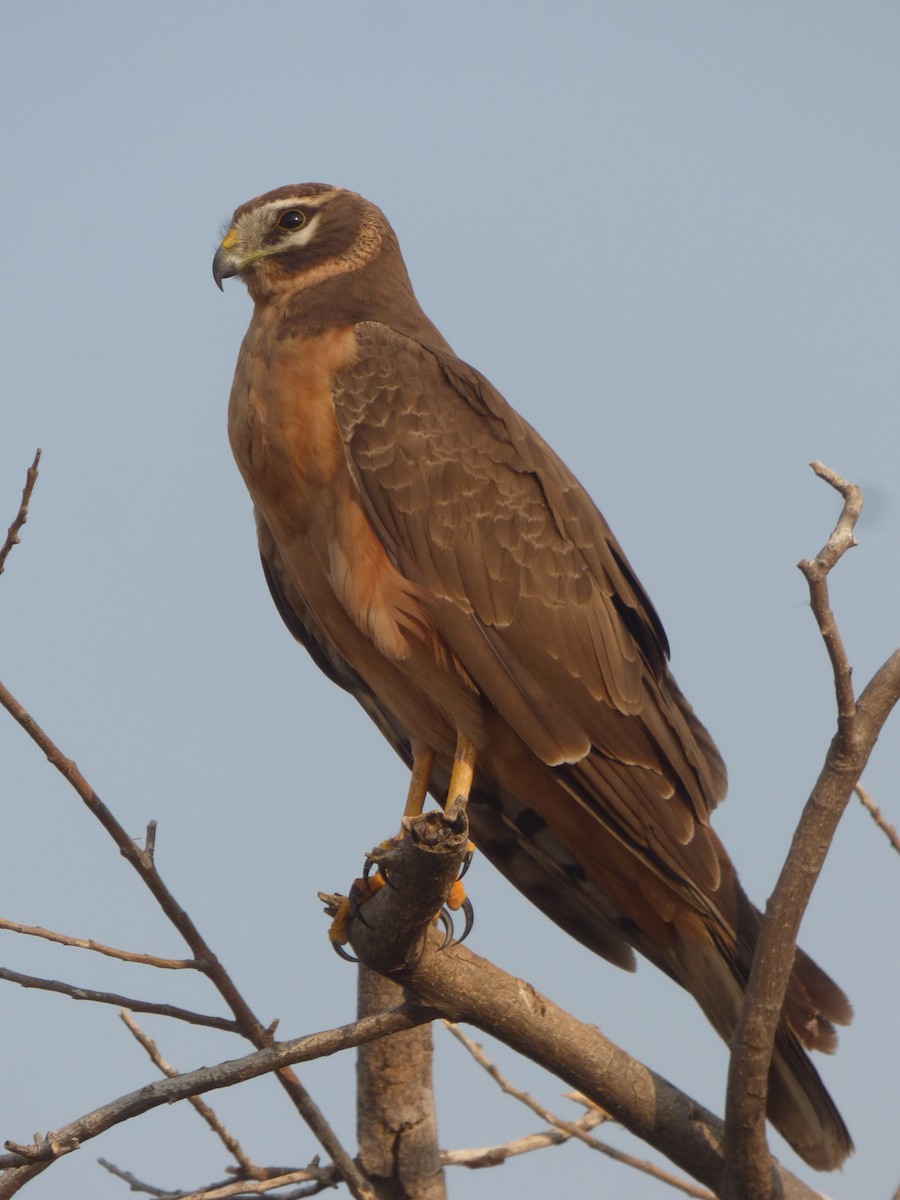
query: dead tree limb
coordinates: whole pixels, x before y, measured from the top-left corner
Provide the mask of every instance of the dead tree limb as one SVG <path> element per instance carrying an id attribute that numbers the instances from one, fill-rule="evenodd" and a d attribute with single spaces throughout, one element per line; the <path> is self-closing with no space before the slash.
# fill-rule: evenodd
<path id="1" fill-rule="evenodd" d="M 777 1029 L 794 960 L 799 925 L 842 815 L 864 769 L 885 721 L 900 699 L 900 650 L 896 651 L 875 674 L 857 700 L 853 691 L 851 667 L 830 605 L 827 576 L 846 551 L 855 545 L 854 530 L 862 505 L 861 491 L 819 463 L 812 463 L 813 471 L 841 493 L 845 501 L 837 525 L 817 557 L 798 564 L 809 584 L 812 607 L 832 665 L 837 709 L 837 729 L 819 776 L 804 809 L 783 868 L 766 909 L 739 1021 L 732 1043 L 726 1110 L 726 1156 L 728 1165 L 723 1190 L 725 1200 L 768 1200 L 777 1194 L 771 1172 L 765 1129 L 768 1075 Z"/>

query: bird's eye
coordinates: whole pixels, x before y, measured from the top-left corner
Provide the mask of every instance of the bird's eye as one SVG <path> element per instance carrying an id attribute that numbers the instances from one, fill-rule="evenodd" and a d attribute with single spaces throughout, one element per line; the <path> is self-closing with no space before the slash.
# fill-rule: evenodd
<path id="1" fill-rule="evenodd" d="M 307 216 L 303 211 L 296 209 L 290 209 L 282 213 L 279 218 L 277 224 L 279 228 L 286 230 L 294 230 L 302 228 L 307 223 Z"/>

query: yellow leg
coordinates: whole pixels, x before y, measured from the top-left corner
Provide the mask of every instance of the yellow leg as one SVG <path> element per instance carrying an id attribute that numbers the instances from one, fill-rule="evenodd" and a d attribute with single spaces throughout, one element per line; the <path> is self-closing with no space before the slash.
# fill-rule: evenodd
<path id="1" fill-rule="evenodd" d="M 464 807 L 467 805 L 473 781 L 477 752 L 476 747 L 461 733 L 458 738 L 447 798 L 447 807 L 457 802 Z M 458 879 L 454 883 L 447 901 L 447 907 L 454 911 L 462 907 L 466 900 L 466 893 L 462 880 Z M 475 847 L 469 842 L 471 850 Z"/>
<path id="2" fill-rule="evenodd" d="M 413 764 L 404 816 L 412 817 L 422 814 L 434 760 L 434 751 L 429 747 L 420 743 L 413 743 L 412 749 L 413 755 Z"/>
<path id="3" fill-rule="evenodd" d="M 468 801 L 473 781 L 477 752 L 476 747 L 461 733 L 458 738 L 447 798 L 447 804 L 460 803 L 464 808 Z M 410 817 L 420 815 L 423 809 L 434 762 L 434 751 L 424 743 L 413 743 L 413 764 L 404 815 Z M 343 899 L 329 931 L 329 938 L 338 946 L 348 941 L 348 927 L 354 908 L 349 899 Z M 366 879 L 355 880 L 356 895 L 355 902 L 357 906 L 362 903 L 384 884 L 385 880 L 379 873 Z M 461 879 L 454 883 L 447 906 L 455 911 L 466 902 L 466 894 Z M 391 845 L 390 839 L 384 846 Z"/>
<path id="4" fill-rule="evenodd" d="M 447 801 L 448 806 L 458 801 L 464 808 L 467 804 L 473 781 L 477 750 L 473 743 L 463 734 L 459 734 L 457 744 L 448 792 Z"/>

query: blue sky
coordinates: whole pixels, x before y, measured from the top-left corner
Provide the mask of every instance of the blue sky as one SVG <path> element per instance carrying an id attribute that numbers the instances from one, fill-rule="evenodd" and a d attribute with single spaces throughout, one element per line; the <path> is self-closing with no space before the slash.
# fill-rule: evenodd
<path id="1" fill-rule="evenodd" d="M 858 546 L 833 575 L 833 601 L 860 684 L 897 645 L 900 252 L 897 239 L 900 12 L 893 3 L 462 3 L 50 4 L 7 5 L 1 64 L 4 258 L 0 523 L 11 521 L 35 446 L 45 453 L 29 524 L 0 581 L 0 674 L 136 835 L 159 821 L 157 859 L 165 876 L 265 1018 L 279 1017 L 286 1037 L 350 1019 L 354 977 L 329 949 L 315 891 L 345 889 L 365 849 L 393 830 L 406 788 L 402 768 L 350 700 L 323 680 L 279 623 L 258 568 L 250 506 L 226 444 L 225 405 L 250 302 L 237 284 L 217 293 L 209 269 L 223 224 L 236 204 L 277 185 L 315 179 L 354 188 L 380 204 L 397 228 L 420 301 L 459 354 L 485 372 L 569 462 L 608 517 L 665 621 L 678 677 L 730 765 L 731 795 L 715 821 L 752 896 L 763 903 L 834 729 L 830 673 L 795 563 L 823 544 L 840 506 L 806 464 L 818 457 L 867 490 Z M 802 942 L 850 992 L 858 1017 L 823 1072 L 859 1146 L 843 1175 L 820 1183 L 834 1198 L 889 1197 L 897 1185 L 895 1024 L 900 872 L 883 838 L 859 809 L 849 810 L 804 925 Z M 179 954 L 175 938 L 103 834 L 9 718 L 0 722 L 0 772 L 5 848 L 0 910 L 6 917 L 159 954 Z M 471 946 L 529 980 L 714 1109 L 722 1109 L 726 1052 L 690 1000 L 646 964 L 629 977 L 571 944 L 480 861 L 469 878 L 478 918 Z M 0 992 L 4 1048 L 0 1133 L 24 1141 L 154 1077 L 113 1011 L 6 986 Z M 100 1154 L 160 1186 L 198 1185 L 223 1173 L 225 1153 L 181 1106 L 105 1136 L 29 1185 L 34 1197 L 120 1197 L 125 1187 L 94 1164 Z M 477 1198 L 609 1191 L 624 1200 L 643 1200 L 663 1190 L 576 1146 L 450 1179 L 451 1195 Z M 498 1142 L 536 1127 L 438 1033 L 439 1120 L 445 1146 Z M 201 984 L 2 935 L 3 963 L 18 970 L 209 1009 Z M 262 1080 L 216 1102 L 258 1160 L 307 1162 L 316 1151 L 271 1083 Z M 302 1076 L 348 1143 L 352 1143 L 351 1060 L 308 1068 Z M 146 1019 L 166 1055 L 184 1069 L 242 1052 L 235 1042 Z M 865 783 L 896 823 L 900 749 L 896 715 L 879 743 Z M 511 1077 L 566 1113 L 561 1086 L 501 1050 L 496 1055 Z"/>

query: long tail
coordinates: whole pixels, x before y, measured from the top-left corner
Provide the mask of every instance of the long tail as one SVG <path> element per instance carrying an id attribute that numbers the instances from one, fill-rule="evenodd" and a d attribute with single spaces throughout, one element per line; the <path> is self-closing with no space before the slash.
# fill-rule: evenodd
<path id="1" fill-rule="evenodd" d="M 848 1024 L 853 1011 L 843 991 L 803 951 L 798 949 L 770 1067 L 767 1109 L 769 1120 L 801 1157 L 814 1168 L 827 1171 L 839 1167 L 853 1150 L 852 1140 L 844 1122 L 805 1049 L 833 1052 L 838 1042 L 834 1024 Z M 662 965 L 693 995 L 720 1036 L 729 1044 L 734 1032 L 760 924 L 760 915 L 735 880 L 738 921 L 737 937 L 729 930 L 713 929 L 710 942 L 680 940 Z"/>

